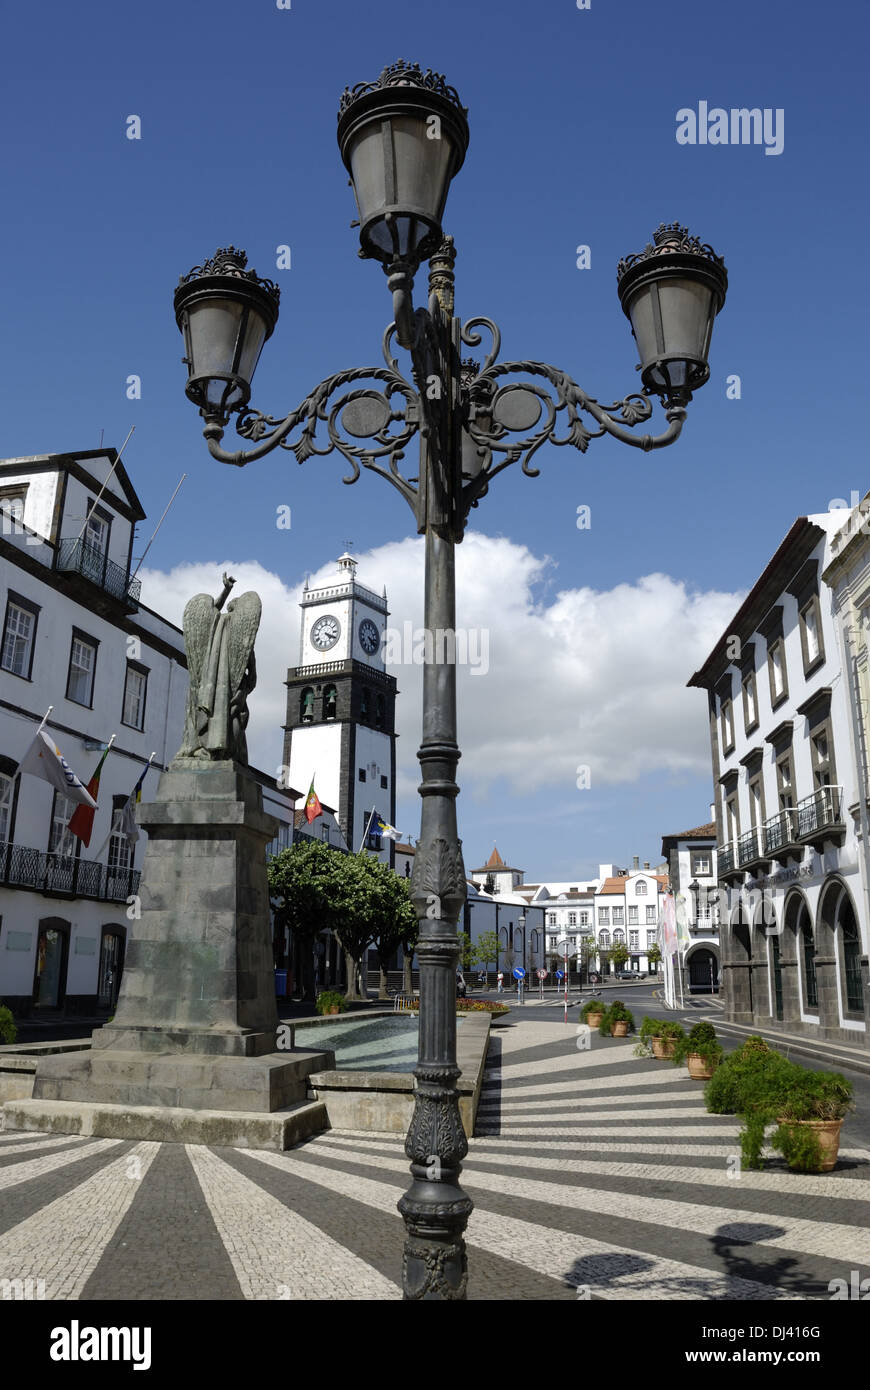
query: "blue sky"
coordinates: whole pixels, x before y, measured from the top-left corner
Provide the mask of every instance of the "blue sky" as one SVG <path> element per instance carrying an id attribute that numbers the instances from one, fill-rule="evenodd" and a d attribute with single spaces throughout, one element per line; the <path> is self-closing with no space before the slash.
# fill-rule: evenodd
<path id="1" fill-rule="evenodd" d="M 281 415 L 334 370 L 375 361 L 391 309 L 381 269 L 356 257 L 355 209 L 334 136 L 339 93 L 400 56 L 444 72 L 470 110 L 471 146 L 448 200 L 445 227 L 457 240 L 457 312 L 494 316 L 503 331 L 503 358 L 542 358 L 568 371 L 592 395 L 609 402 L 636 387 L 634 346 L 615 291 L 618 257 L 641 249 L 660 220 L 681 220 L 725 257 L 731 286 L 713 337 L 711 382 L 695 397 L 681 442 L 652 456 L 600 439 L 587 452 L 543 450 L 536 481 L 506 469 L 473 517 L 473 529 L 541 562 L 524 595 L 528 608 L 551 613 L 561 591 L 610 595 L 660 572 L 693 596 L 737 595 L 751 584 L 794 518 L 868 486 L 860 409 L 866 377 L 865 315 L 853 311 L 866 230 L 867 9 L 854 3 L 735 3 L 665 11 L 631 0 L 578 10 L 575 1 L 428 4 L 295 0 L 286 12 L 271 1 L 71 5 L 50 2 L 8 10 L 2 112 L 3 456 L 93 448 L 101 439 L 118 446 L 135 423 L 125 463 L 154 522 L 183 471 L 190 475 L 148 559 L 163 574 L 179 565 L 256 561 L 293 592 L 305 573 L 320 571 L 350 540 L 375 556 L 414 532 L 405 503 L 374 476 L 345 488 L 339 456 L 298 464 L 284 450 L 243 470 L 223 468 L 206 456 L 195 409 L 187 402 L 171 296 L 179 275 L 221 245 L 245 246 L 252 265 L 282 284 L 281 319 L 257 369 L 253 405 Z M 599 860 L 656 859 L 662 834 L 706 820 L 710 791 L 703 696 L 688 695 L 687 758 L 638 759 L 635 781 L 617 778 L 605 754 L 581 805 L 571 771 L 582 759 L 584 709 L 564 767 L 524 793 L 521 776 L 483 778 L 473 759 L 461 816 L 469 863 L 481 862 L 493 842 L 531 875 L 589 873 Z M 761 146 L 678 146 L 675 112 L 699 105 L 783 109 L 784 151 L 769 157 Z M 533 735 L 557 669 L 542 665 L 539 707 L 517 707 L 511 771 L 537 755 Z M 675 690 L 685 684 L 706 634 L 670 644 Z M 500 656 L 497 699 L 510 690 L 520 650 Z M 612 673 L 585 693 L 595 706 L 620 696 Z M 287 665 L 296 660 L 296 612 L 286 612 Z M 708 604 L 710 646 L 730 600 Z M 276 246 L 292 246 L 292 270 L 275 270 Z M 289 533 L 273 524 L 279 503 L 293 508 Z M 741 400 L 726 400 L 725 376 L 740 375 Z M 125 138 L 127 115 L 141 116 L 142 140 Z M 576 269 L 577 244 L 591 246 L 591 270 Z M 577 505 L 592 507 L 591 530 L 575 527 Z M 126 399 L 128 375 L 141 376 L 142 400 Z M 417 810 L 408 796 L 399 820 L 413 828 Z M 411 736 L 400 747 L 412 785 Z M 600 643 L 586 632 L 591 666 Z"/>

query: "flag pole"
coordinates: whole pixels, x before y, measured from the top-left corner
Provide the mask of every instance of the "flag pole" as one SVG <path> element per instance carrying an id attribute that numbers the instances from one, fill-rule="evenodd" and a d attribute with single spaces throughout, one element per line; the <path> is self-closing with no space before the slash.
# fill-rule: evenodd
<path id="1" fill-rule="evenodd" d="M 187 477 L 185 472 L 176 487 L 141 557 L 131 578 L 131 580 L 136 577 L 159 530 L 181 486 Z"/>
<path id="2" fill-rule="evenodd" d="M 114 463 L 94 502 L 94 507 L 98 504 L 121 459 L 123 453 L 135 428 L 135 424 L 130 429 L 122 447 L 118 453 Z M 77 538 L 80 542 L 86 528 L 89 517 L 86 515 L 81 530 Z"/>
<path id="3" fill-rule="evenodd" d="M 361 853 L 367 837 L 370 831 L 371 821 L 377 809 L 373 806 L 364 830 L 359 848 L 357 854 Z"/>
<path id="4" fill-rule="evenodd" d="M 113 830 L 110 820 L 110 830 L 99 851 L 98 850 L 95 857 L 98 861 L 109 844 Z M 152 764 L 157 752 L 153 751 L 148 760 L 144 772 L 140 774 L 140 778 L 144 779 L 144 776 Z M 125 807 L 129 802 L 133 794 L 132 790 L 125 803 Z M 115 736 L 112 735 L 113 741 Z"/>

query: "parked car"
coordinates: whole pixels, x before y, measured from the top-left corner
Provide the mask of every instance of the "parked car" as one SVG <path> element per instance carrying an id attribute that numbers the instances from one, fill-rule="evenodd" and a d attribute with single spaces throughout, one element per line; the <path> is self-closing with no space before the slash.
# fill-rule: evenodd
<path id="1" fill-rule="evenodd" d="M 616 978 L 619 980 L 631 981 L 629 980 L 638 980 L 646 978 L 646 973 L 638 970 L 625 970 L 617 973 Z"/>

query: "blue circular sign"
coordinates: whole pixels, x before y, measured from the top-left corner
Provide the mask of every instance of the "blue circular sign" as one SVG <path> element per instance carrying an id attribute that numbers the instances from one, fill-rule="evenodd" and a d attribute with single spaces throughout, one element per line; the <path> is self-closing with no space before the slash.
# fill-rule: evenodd
<path id="1" fill-rule="evenodd" d="M 520 967 L 515 967 L 512 972 L 514 979 L 521 980 L 525 978 L 526 972 L 524 968 Z"/>
<path id="2" fill-rule="evenodd" d="M 557 970 L 555 973 L 557 979 L 562 980 L 564 977 L 564 972 L 561 970 Z"/>

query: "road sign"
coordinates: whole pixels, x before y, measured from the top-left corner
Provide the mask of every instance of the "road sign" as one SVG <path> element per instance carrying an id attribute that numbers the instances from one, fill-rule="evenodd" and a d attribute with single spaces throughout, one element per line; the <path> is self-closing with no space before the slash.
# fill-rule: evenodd
<path id="1" fill-rule="evenodd" d="M 520 967 L 515 967 L 512 972 L 513 976 L 516 980 L 522 980 L 525 978 L 526 972 L 524 968 Z"/>
<path id="2" fill-rule="evenodd" d="M 539 980 L 546 980 L 548 977 L 548 970 L 539 968 L 536 973 Z"/>
<path id="3" fill-rule="evenodd" d="M 561 970 L 556 970 L 555 975 L 558 980 L 562 980 L 564 977 L 564 972 Z"/>

